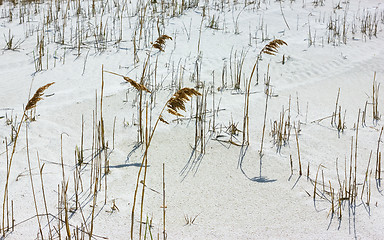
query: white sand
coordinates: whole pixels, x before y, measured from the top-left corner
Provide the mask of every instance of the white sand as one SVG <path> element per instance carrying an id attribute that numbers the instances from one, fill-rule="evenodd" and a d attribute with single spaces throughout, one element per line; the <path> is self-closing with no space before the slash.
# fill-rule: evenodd
<path id="1" fill-rule="evenodd" d="M 285 1 L 280 2 L 290 30 L 285 24 L 278 1 L 262 1 L 259 9 L 253 2 L 244 9 L 244 1 L 224 3 L 222 12 L 220 1 L 208 1 L 186 11 L 179 17 L 166 17 L 163 31 L 174 39 L 167 41 L 164 53 L 152 48 L 150 59 L 151 82 L 146 85 L 157 94 L 151 114 L 152 128 L 165 102 L 175 91 L 175 85 L 189 88 L 197 85 L 191 81 L 198 60 L 200 79 L 209 90 L 207 102 L 205 155 L 190 159 L 195 135 L 195 120 L 189 117 L 196 112 L 196 98 L 187 104 L 186 119 L 174 122 L 175 116 L 164 114 L 170 125 L 159 123 L 149 149 L 143 220 L 152 219 L 152 234 L 162 240 L 163 222 L 162 167 L 165 163 L 166 203 L 166 232 L 169 239 L 368 239 L 383 239 L 384 204 L 383 189 L 375 179 L 378 139 L 383 124 L 381 120 L 373 121 L 372 92 L 374 73 L 378 84 L 382 84 L 384 77 L 384 7 L 380 0 L 343 1 L 323 1 L 325 6 L 315 6 L 315 1 Z M 7 44 L 9 28 L 14 42 L 21 41 L 18 49 L 0 51 L 0 180 L 0 194 L 2 204 L 7 171 L 5 138 L 10 142 L 11 126 L 5 123 L 12 117 L 19 122 L 25 105 L 36 89 L 50 82 L 56 82 L 45 93 L 44 100 L 39 102 L 36 111 L 36 121 L 23 123 L 13 159 L 9 181 L 9 202 L 13 200 L 15 228 L 5 234 L 5 239 L 41 239 L 36 214 L 27 162 L 26 126 L 28 130 L 29 152 L 38 210 L 41 215 L 45 212 L 37 158 L 38 152 L 43 168 L 44 188 L 51 227 L 58 227 L 58 185 L 62 185 L 61 150 L 61 137 L 69 209 L 75 206 L 74 188 L 75 148 L 80 145 L 82 115 L 84 119 L 84 157 L 90 162 L 92 143 L 92 117 L 95 110 L 95 91 L 100 99 L 102 68 L 139 80 L 150 44 L 158 37 L 155 20 L 144 27 L 143 36 L 150 36 L 149 40 L 142 39 L 138 52 L 140 61 L 135 65 L 132 37 L 139 17 L 134 15 L 137 2 L 116 1 L 125 6 L 122 23 L 123 38 L 121 44 L 114 44 L 120 28 L 119 20 L 113 29 L 117 4 L 109 1 L 103 17 L 80 18 L 90 36 L 84 42 L 79 57 L 69 38 L 75 39 L 77 16 L 74 2 L 69 6 L 64 45 L 53 42 L 54 25 L 44 29 L 46 54 L 42 59 L 43 71 L 36 72 L 34 60 L 37 35 L 42 36 L 42 20 L 47 14 L 48 4 L 27 5 L 29 21 L 19 24 L 20 5 L 14 6 L 7 2 L 0 6 L 0 24 L 1 48 Z M 120 77 L 104 72 L 104 88 L 103 111 L 111 172 L 107 177 L 107 198 L 105 204 L 105 177 L 97 196 L 93 226 L 94 239 L 126 239 L 130 238 L 131 214 L 136 180 L 144 149 L 133 150 L 137 140 L 137 92 Z M 276 56 L 263 55 L 259 65 L 259 85 L 253 78 L 250 99 L 250 144 L 242 159 L 241 147 L 214 139 L 230 140 L 226 129 L 232 122 L 243 131 L 244 84 L 262 47 L 275 38 L 283 39 L 289 45 L 280 47 Z M 353 165 L 355 161 L 356 124 L 360 108 L 361 112 L 358 133 L 356 175 L 358 194 L 356 202 L 342 201 L 342 220 L 337 214 L 331 215 L 329 184 L 334 188 L 336 209 L 339 189 L 337 165 L 341 183 L 350 170 L 351 142 L 353 138 Z M 300 123 L 299 145 L 303 176 L 299 177 L 298 155 L 294 127 L 287 145 L 277 152 L 271 134 L 271 123 L 278 120 L 284 106 L 286 118 L 290 99 L 291 125 Z M 79 198 L 84 218 L 79 209 L 69 214 L 70 231 L 86 222 L 88 231 L 91 224 L 93 195 L 89 192 L 91 163 L 81 170 L 83 191 L 79 190 Z M 264 82 L 268 64 L 274 98 L 269 98 L 262 159 L 259 155 L 265 108 Z M 93 33 L 101 20 L 107 29 L 109 41 L 105 51 L 96 51 Z M 330 122 L 339 88 L 340 92 L 339 104 L 346 127 L 340 135 Z M 240 92 L 236 92 L 231 79 L 235 58 L 239 59 L 242 50 L 246 54 L 241 76 Z M 370 37 L 361 32 L 362 19 L 369 14 L 376 17 L 378 35 Z M 342 38 L 327 43 L 333 32 L 327 29 L 331 18 L 341 30 L 346 22 L 346 44 Z M 140 184 L 133 237 L 138 240 L 141 191 Z M 44 238 L 48 238 L 49 228 L 45 214 L 40 218 Z M 324 195 L 313 200 L 314 182 L 319 164 L 318 195 Z M 369 158 L 372 153 L 365 193 L 361 196 Z M 223 65 L 227 68 L 226 88 L 221 92 Z M 366 126 L 362 126 L 362 113 L 367 100 Z M 91 1 L 82 1 L 83 12 L 88 12 Z M 380 88 L 378 110 L 383 113 L 382 92 Z M 218 29 L 207 28 L 213 15 Z M 370 189 L 370 206 L 367 205 L 366 189 Z M 66 237 L 65 226 L 61 225 L 61 239 Z M 232 140 L 241 145 L 241 133 Z M 113 149 L 113 122 L 116 117 L 116 124 Z M 153 82 L 157 58 L 156 89 Z M 214 97 L 216 117 L 211 116 Z M 293 160 L 293 176 L 290 167 L 290 154 Z M 13 14 L 13 22 L 8 21 L 10 10 Z M 60 29 L 64 23 L 61 16 L 58 21 Z M 145 94 L 144 101 L 150 101 L 150 94 Z M 206 16 L 201 24 L 204 4 Z M 323 192 L 322 175 L 327 189 Z M 148 10 L 146 18 L 150 19 L 152 11 Z M 309 30 L 313 44 L 309 46 Z M 213 120 L 217 131 L 212 133 Z M 113 201 L 118 208 L 112 212 Z M 14 144 L 9 144 L 9 156 Z M 196 219 L 188 225 L 186 219 Z M 59 234 L 52 229 L 54 239 Z M 98 101 L 97 112 L 99 118 L 100 106 Z M 34 14 L 35 7 L 42 10 Z M 307 179 L 307 166 L 311 171 Z M 269 38 L 262 42 L 262 36 Z M 282 64 L 283 54 L 286 62 Z"/>

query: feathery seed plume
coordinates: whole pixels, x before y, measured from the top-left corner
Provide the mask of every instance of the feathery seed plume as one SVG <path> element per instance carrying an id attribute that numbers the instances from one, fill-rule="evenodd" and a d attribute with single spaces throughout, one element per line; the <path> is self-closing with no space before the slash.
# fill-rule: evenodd
<path id="1" fill-rule="evenodd" d="M 270 55 L 274 55 L 278 52 L 278 48 L 283 45 L 287 45 L 288 44 L 284 41 L 279 39 L 275 39 L 268 43 L 261 51 L 261 53 L 265 53 Z"/>
<path id="2" fill-rule="evenodd" d="M 182 88 L 173 95 L 167 102 L 168 112 L 176 116 L 182 116 L 180 117 L 184 116 L 177 111 L 181 110 L 185 111 L 186 110 L 185 105 L 185 103 L 189 101 L 191 96 L 198 96 L 202 95 L 199 92 L 192 88 Z"/>
<path id="3" fill-rule="evenodd" d="M 160 35 L 162 36 L 158 37 L 156 41 L 154 42 L 156 43 L 151 43 L 154 48 L 158 49 L 163 52 L 164 52 L 164 48 L 165 40 L 169 39 L 172 40 L 172 37 L 171 37 L 167 35 Z"/>
<path id="4" fill-rule="evenodd" d="M 140 91 L 143 90 L 149 93 L 151 92 L 143 85 L 139 83 L 138 83 L 132 79 L 128 77 L 123 76 L 123 79 L 128 82 L 135 88 Z"/>
<path id="5" fill-rule="evenodd" d="M 53 83 L 49 83 L 41 87 L 37 90 L 33 96 L 28 102 L 25 108 L 26 111 L 32 109 L 36 107 L 37 102 L 40 102 L 38 101 L 43 100 L 42 96 L 43 96 L 45 90 L 49 87 L 55 83 L 56 82 L 51 82 Z"/>

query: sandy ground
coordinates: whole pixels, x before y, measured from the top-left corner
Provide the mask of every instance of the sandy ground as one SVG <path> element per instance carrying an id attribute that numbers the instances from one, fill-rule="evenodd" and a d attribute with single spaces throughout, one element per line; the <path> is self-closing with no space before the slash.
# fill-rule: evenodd
<path id="1" fill-rule="evenodd" d="M 1 239 L 42 239 L 37 219 L 27 159 L 31 160 L 31 172 L 39 215 L 46 213 L 38 163 L 45 164 L 42 173 L 49 223 L 45 214 L 39 218 L 44 238 L 48 238 L 50 230 L 53 238 L 66 238 L 65 225 L 57 219 L 66 212 L 58 199 L 63 180 L 68 183 L 67 197 L 68 219 L 73 239 L 76 226 L 89 233 L 93 225 L 93 239 L 129 239 L 131 230 L 131 215 L 137 176 L 145 149 L 142 145 L 137 147 L 138 113 L 138 92 L 120 77 L 106 72 L 102 73 L 102 69 L 127 76 L 139 82 L 147 55 L 149 59 L 146 84 L 153 94 L 144 94 L 142 99 L 150 105 L 148 120 L 152 130 L 162 108 L 178 87 L 195 87 L 197 74 L 204 89 L 197 89 L 202 93 L 206 92 L 205 153 L 195 150 L 195 125 L 196 97 L 186 104 L 185 117 L 179 119 L 169 114 L 162 114 L 170 124 L 158 123 L 148 153 L 148 168 L 142 221 L 151 221 L 151 233 L 154 239 L 163 238 L 163 163 L 165 167 L 166 231 L 167 239 L 295 239 L 300 238 L 323 239 L 383 239 L 384 203 L 381 181 L 375 178 L 376 160 L 383 145 L 379 138 L 382 127 L 382 120 L 373 121 L 373 85 L 383 83 L 384 67 L 383 3 L 376 1 L 261 1 L 259 8 L 256 3 L 208 1 L 186 10 L 178 17 L 166 17 L 162 32 L 174 38 L 167 41 L 163 53 L 149 46 L 158 36 L 155 24 L 144 25 L 143 39 L 138 50 L 139 63 L 134 63 L 133 35 L 139 16 L 135 15 L 136 3 L 106 3 L 104 17 L 81 17 L 82 25 L 95 23 L 83 28 L 90 32 L 102 20 L 111 40 L 105 50 L 97 51 L 92 37 L 84 41 L 80 56 L 71 45 L 79 18 L 75 14 L 75 2 L 70 5 L 64 45 L 53 41 L 54 25 L 41 30 L 44 17 L 50 7 L 47 3 L 24 5 L 30 10 L 39 7 L 40 11 L 28 13 L 30 20 L 19 24 L 20 6 L 5 2 L 1 5 L 0 34 L 4 39 L 3 44 L 9 43 L 9 31 L 21 45 L 15 50 L 0 50 L 0 195 L 3 200 L 7 171 L 6 142 L 10 157 L 13 146 L 11 137 L 20 122 L 25 104 L 39 87 L 50 82 L 56 82 L 46 92 L 35 111 L 36 121 L 23 121 L 17 142 L 9 179 L 8 202 L 13 202 L 13 217 L 16 225 L 13 231 L 7 231 Z M 94 199 L 91 173 L 97 157 L 92 161 L 95 120 L 100 118 L 100 99 L 103 78 L 103 113 L 110 173 L 101 179 L 100 190 Z M 259 64 L 259 80 L 252 79 L 250 99 L 250 141 L 248 146 L 239 146 L 242 141 L 245 84 L 260 51 L 268 42 L 276 38 L 284 40 L 288 45 L 279 47 L 276 56 L 263 54 Z M 271 133 L 273 121 L 279 121 L 282 112 L 291 119 L 290 140 L 278 152 Z M 81 166 L 77 205 L 75 194 L 76 159 L 74 150 L 81 145 L 82 119 L 84 123 L 83 136 L 85 164 Z M 355 202 L 340 198 L 339 191 L 351 172 L 356 177 L 357 195 Z M 46 37 L 42 71 L 36 71 L 36 38 L 44 33 Z M 345 129 L 341 133 L 330 123 L 339 90 L 338 104 Z M 266 102 L 265 83 L 268 74 L 272 96 L 268 100 L 262 158 L 260 152 Z M 142 184 L 140 184 L 134 223 L 134 238 L 138 240 Z M 372 37 L 361 32 L 364 19 L 377 24 L 377 35 Z M 346 43 L 330 29 L 330 21 L 342 30 L 344 21 L 346 28 Z M 128 9 L 123 13 L 122 26 L 113 24 L 117 7 L 124 5 Z M 234 90 L 235 73 L 243 53 L 244 59 L 240 75 L 240 90 Z M 124 36 L 120 43 L 113 43 L 114 35 L 121 28 Z M 241 131 L 231 137 L 226 128 L 233 124 Z M 332 214 L 331 187 L 334 191 L 334 202 L 339 213 Z M 380 88 L 377 92 L 379 115 L 383 110 Z M 89 10 L 90 2 L 83 1 L 83 12 Z M 160 16 L 149 12 L 147 22 Z M 317 174 L 317 197 L 312 198 Z M 7 227 L 6 210 L 0 223 Z M 152 239 L 148 230 L 144 236 L 145 223 L 142 238 Z M 299 175 L 299 157 L 303 174 Z M 13 14 L 13 21 L 9 21 L 10 10 Z M 100 166 L 104 172 L 104 159 Z M 8 220 L 12 214 L 9 206 Z M 296 141 L 295 129 L 299 129 Z"/>

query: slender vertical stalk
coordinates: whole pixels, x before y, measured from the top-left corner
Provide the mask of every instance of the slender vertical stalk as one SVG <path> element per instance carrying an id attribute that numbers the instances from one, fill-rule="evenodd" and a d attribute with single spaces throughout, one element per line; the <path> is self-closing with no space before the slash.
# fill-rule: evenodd
<path id="1" fill-rule="evenodd" d="M 376 179 L 380 179 L 380 175 L 381 169 L 379 158 L 380 152 L 380 146 L 381 138 L 383 131 L 384 127 L 382 127 L 380 132 L 378 141 L 377 145 L 376 156 L 376 166 L 375 177 Z"/>
<path id="2" fill-rule="evenodd" d="M 140 180 L 141 172 L 145 163 L 148 154 L 148 150 L 159 122 L 160 121 L 165 122 L 162 116 L 162 114 L 166 107 L 168 107 L 168 111 L 172 114 L 178 116 L 183 116 L 176 111 L 179 109 L 185 109 L 184 102 L 189 101 L 191 96 L 195 95 L 202 95 L 194 89 L 188 88 L 183 88 L 174 94 L 165 104 L 160 113 L 158 117 L 151 133 L 148 138 L 143 157 L 137 176 L 133 202 L 132 206 L 131 221 L 131 240 L 133 240 L 134 226 L 134 219 L 135 209 L 137 197 L 138 188 Z"/>
<path id="3" fill-rule="evenodd" d="M 159 115 L 153 129 L 151 134 L 148 140 L 148 145 L 147 143 L 146 148 L 144 154 L 139 170 L 136 181 L 136 185 L 134 195 L 134 200 L 132 205 L 131 222 L 131 240 L 133 240 L 133 236 L 134 230 L 133 232 L 134 224 L 134 217 L 136 202 L 137 193 L 138 189 L 141 172 L 144 164 L 147 157 L 149 147 L 154 134 L 158 124 L 160 120 L 160 117 L 164 110 L 167 105 L 168 101 L 164 106 Z"/>
<path id="4" fill-rule="evenodd" d="M 147 156 L 145 157 L 144 170 L 144 177 L 142 183 L 143 185 L 142 192 L 140 217 L 140 224 L 139 239 L 141 239 L 142 229 L 143 216 L 144 200 L 146 184 L 147 166 Z M 148 101 L 146 104 L 146 118 L 145 139 L 145 143 L 146 149 L 148 146 L 148 107 Z"/>
<path id="5" fill-rule="evenodd" d="M 162 205 L 163 209 L 163 240 L 166 240 L 166 197 L 165 193 L 166 195 L 165 184 L 165 163 L 163 163 L 163 207 Z"/>
<path id="6" fill-rule="evenodd" d="M 37 156 L 39 169 L 41 185 L 42 189 L 42 192 L 44 203 L 46 215 L 49 231 L 49 239 L 52 239 L 52 230 L 50 225 L 50 221 L 48 216 L 49 216 L 47 205 L 45 193 L 43 178 L 43 169 L 45 164 L 41 165 L 39 155 L 37 151 Z"/>
<path id="7" fill-rule="evenodd" d="M 35 194 L 33 182 L 31 168 L 29 154 L 28 134 L 28 129 L 26 125 L 26 141 L 27 157 L 28 167 L 30 179 L 32 192 L 33 196 L 34 203 L 36 214 L 37 221 L 39 226 L 39 231 L 42 239 L 44 239 L 44 237 L 42 231 L 39 214 L 38 212 L 38 208 Z"/>
<path id="8" fill-rule="evenodd" d="M 12 151 L 9 160 L 9 164 L 8 164 L 6 180 L 4 192 L 3 203 L 3 234 L 5 234 L 4 231 L 4 224 L 5 208 L 7 196 L 8 192 L 9 180 L 11 169 L 13 158 L 16 148 L 18 138 L 21 128 L 23 122 L 26 115 L 26 111 L 25 109 L 17 129 L 13 143 Z"/>
<path id="9" fill-rule="evenodd" d="M 267 74 L 266 91 L 266 97 L 265 108 L 263 126 L 262 133 L 262 137 L 260 149 L 259 153 L 261 157 L 262 156 L 263 146 L 264 137 L 265 133 L 265 129 L 267 113 L 268 105 L 268 101 L 270 93 L 270 76 Z M 268 66 L 268 71 L 267 73 L 269 73 L 269 63 Z"/>
<path id="10" fill-rule="evenodd" d="M 259 60 L 261 56 L 261 52 L 260 52 L 256 59 L 256 61 L 254 65 L 249 79 L 248 80 L 246 87 L 245 100 L 244 114 L 243 127 L 243 141 L 242 145 L 248 145 L 249 143 L 249 100 L 251 84 L 251 81 L 256 68 L 258 65 Z"/>
<path id="11" fill-rule="evenodd" d="M 299 146 L 298 135 L 297 128 L 295 127 L 296 138 L 297 148 L 298 153 L 299 169 L 299 174 L 301 177 L 302 173 L 301 161 L 300 154 L 300 150 Z"/>

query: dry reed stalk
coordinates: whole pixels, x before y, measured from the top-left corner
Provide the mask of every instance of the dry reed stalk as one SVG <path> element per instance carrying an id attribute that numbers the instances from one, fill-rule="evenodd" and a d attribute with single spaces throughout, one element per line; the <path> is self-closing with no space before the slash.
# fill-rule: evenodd
<path id="1" fill-rule="evenodd" d="M 298 153 L 299 169 L 299 174 L 301 177 L 302 173 L 301 161 L 300 154 L 299 143 L 298 138 L 298 134 L 296 126 L 295 128 L 296 137 L 297 149 Z"/>
<path id="2" fill-rule="evenodd" d="M 84 148 L 84 117 L 82 113 L 82 120 L 81 135 L 80 153 L 80 157 L 81 161 L 79 165 L 81 166 L 82 162 L 83 164 L 84 158 L 84 154 L 83 156 Z"/>
<path id="3" fill-rule="evenodd" d="M 14 207 L 13 200 L 11 200 L 11 204 L 12 218 L 11 217 L 12 221 L 12 233 L 14 230 L 15 223 L 14 214 Z"/>
<path id="4" fill-rule="evenodd" d="M 270 84 L 269 67 L 270 65 L 268 64 L 267 76 L 266 85 L 266 89 L 265 91 L 266 95 L 265 108 L 264 117 L 262 133 L 261 145 L 260 148 L 259 155 L 262 156 L 264 138 L 265 130 L 266 121 L 268 105 L 268 101 L 270 94 Z M 249 135 L 249 131 L 248 126 L 250 125 L 247 125 L 247 131 Z M 249 96 L 248 97 L 249 99 Z"/>
<path id="5" fill-rule="evenodd" d="M 320 164 L 317 171 L 315 179 L 314 188 L 313 200 L 315 200 L 316 196 L 317 182 L 318 175 L 321 165 L 322 164 Z"/>
<path id="6" fill-rule="evenodd" d="M 90 231 L 88 232 L 89 238 L 90 239 L 92 239 L 92 237 L 94 226 L 94 222 L 95 212 L 97 196 L 97 191 L 98 179 L 96 176 L 94 187 L 93 196 L 92 211 L 91 216 Z"/>
<path id="7" fill-rule="evenodd" d="M 350 157 L 349 172 L 349 176 L 348 189 L 347 194 L 348 192 L 348 198 L 351 203 L 352 199 L 352 190 L 353 192 L 352 185 L 352 171 L 353 155 L 353 135 L 351 138 L 351 153 Z"/>
<path id="8" fill-rule="evenodd" d="M 106 204 L 107 200 L 107 182 L 108 184 L 107 178 L 108 180 L 107 175 L 108 175 L 110 171 L 109 167 L 108 152 L 107 154 L 108 148 L 108 142 L 106 142 L 105 137 L 105 132 L 103 114 L 103 106 L 104 86 L 104 65 L 102 65 L 102 78 L 101 76 L 102 84 L 101 88 L 100 107 L 100 117 L 101 133 L 102 149 L 104 153 L 104 173 L 105 179 L 104 177 L 105 183 L 105 193 L 104 204 Z"/>
<path id="9" fill-rule="evenodd" d="M 201 39 L 202 27 L 204 19 L 204 14 L 202 14 L 201 22 L 200 24 L 199 31 L 199 35 L 197 47 L 197 54 L 200 55 L 200 47 Z"/>
<path id="10" fill-rule="evenodd" d="M 368 185 L 368 176 L 369 168 L 371 160 L 372 154 L 372 150 L 371 150 L 368 163 L 366 171 L 364 180 L 361 193 L 361 200 L 363 197 L 365 186 L 366 182 L 367 184 Z M 367 185 L 367 189 L 368 187 Z M 368 190 L 367 191 L 368 193 Z"/>
<path id="11" fill-rule="evenodd" d="M 378 170 L 378 180 L 381 180 L 381 151 L 379 154 L 379 158 L 378 161 L 379 159 Z"/>
<path id="12" fill-rule="evenodd" d="M 343 199 L 342 201 L 343 198 L 342 189 L 339 190 L 341 190 L 339 194 L 338 201 L 338 211 L 339 209 L 338 216 L 339 220 L 343 219 L 342 218 L 342 203 Z"/>
<path id="13" fill-rule="evenodd" d="M 271 41 L 266 45 L 262 48 L 257 57 L 250 76 L 248 80 L 248 84 L 246 84 L 246 89 L 244 113 L 243 135 L 243 145 L 246 144 L 244 143 L 249 144 L 249 114 L 248 116 L 249 110 L 249 100 L 251 84 L 251 81 L 259 61 L 263 53 L 270 55 L 274 55 L 278 52 L 278 48 L 283 45 L 287 45 L 288 44 L 284 41 L 279 39 L 276 39 Z"/>
<path id="14" fill-rule="evenodd" d="M 166 201 L 166 198 L 165 193 L 166 195 L 165 186 L 165 163 L 163 163 L 163 207 L 162 205 L 163 211 L 163 240 L 166 240 L 166 203 L 165 205 Z"/>
<path id="15" fill-rule="evenodd" d="M 323 192 L 325 192 L 325 185 L 324 176 L 324 172 L 322 169 L 322 184 Z"/>
<path id="16" fill-rule="evenodd" d="M 357 120 L 356 129 L 355 147 L 355 157 L 354 174 L 354 189 L 353 191 L 355 195 L 354 196 L 354 200 L 356 204 L 356 198 L 358 193 L 357 192 L 357 179 L 356 181 L 357 175 L 357 165 L 358 147 L 358 137 L 359 127 L 360 115 L 361 109 L 359 109 Z"/>
<path id="17" fill-rule="evenodd" d="M 366 119 L 367 109 L 368 101 L 366 101 L 365 104 L 364 109 L 362 113 L 362 127 L 365 127 L 366 125 Z"/>
<path id="18" fill-rule="evenodd" d="M 78 173 L 78 164 L 76 162 L 76 156 L 75 158 L 75 171 L 73 173 L 74 190 L 75 200 L 75 207 L 74 211 L 77 211 L 79 203 L 79 197 L 78 190 L 79 186 Z"/>
<path id="19" fill-rule="evenodd" d="M 298 92 L 296 92 L 296 100 L 297 110 L 297 114 L 300 115 L 300 111 L 299 100 Z"/>
<path id="20" fill-rule="evenodd" d="M 60 194 L 60 184 L 58 184 L 57 187 L 57 207 L 58 205 L 57 209 L 58 213 L 57 214 L 59 221 L 57 221 L 57 227 L 56 231 L 58 235 L 58 238 L 61 239 L 61 229 L 62 213 L 61 209 L 60 205 L 61 207 Z"/>
<path id="21" fill-rule="evenodd" d="M 62 190 L 63 190 L 64 208 L 65 225 L 66 229 L 67 237 L 65 238 L 70 239 L 71 239 L 71 233 L 69 225 L 69 221 L 68 212 L 69 212 L 67 198 L 67 193 L 69 181 L 65 182 L 67 183 L 63 182 Z"/>
<path id="22" fill-rule="evenodd" d="M 331 126 L 337 126 L 336 120 L 336 116 L 337 112 L 338 104 L 340 93 L 340 89 L 339 87 L 337 97 L 335 105 L 335 110 L 332 115 L 331 122 Z"/>
<path id="23" fill-rule="evenodd" d="M 138 173 L 136 181 L 136 185 L 134 193 L 134 198 L 132 206 L 131 223 L 131 240 L 133 240 L 133 234 L 135 209 L 136 205 L 137 193 L 140 180 L 141 172 L 144 164 L 147 157 L 148 151 L 154 134 L 159 122 L 162 117 L 163 112 L 167 107 L 168 112 L 174 115 L 178 116 L 182 115 L 177 111 L 181 110 L 185 110 L 185 103 L 190 100 L 190 97 L 195 96 L 200 96 L 200 93 L 194 89 L 190 88 L 183 88 L 176 92 L 165 104 L 159 115 L 151 133 L 149 136 L 148 140 L 140 167 Z"/>
<path id="24" fill-rule="evenodd" d="M 11 154 L 9 158 L 9 163 L 7 168 L 7 172 L 3 201 L 3 215 L 4 217 L 6 199 L 8 198 L 8 192 L 9 182 L 10 172 L 13 160 L 13 157 L 15 153 L 16 149 L 17 141 L 21 128 L 23 122 L 25 117 L 26 117 L 26 112 L 36 107 L 37 103 L 43 99 L 42 97 L 45 90 L 55 83 L 53 82 L 45 85 L 39 88 L 28 102 L 24 110 L 20 123 L 17 128 L 16 132 L 15 137 L 13 140 L 13 145 Z"/>
<path id="25" fill-rule="evenodd" d="M 380 154 L 380 148 L 381 138 L 383 131 L 384 127 L 382 127 L 380 132 L 377 145 L 376 156 L 376 165 L 375 178 L 379 180 L 380 180 L 381 165 L 381 161 L 378 161 L 382 159 L 379 158 Z"/>
<path id="26" fill-rule="evenodd" d="M 138 130 L 139 138 L 139 142 L 142 143 L 144 138 L 143 133 L 142 119 L 143 119 L 142 115 L 143 111 L 142 106 L 143 108 L 143 91 L 139 91 L 139 103 L 138 107 L 139 121 Z M 147 58 L 144 64 L 142 74 L 140 80 L 140 85 L 144 87 L 144 83 L 146 71 L 150 58 L 150 54 L 147 54 Z"/>
<path id="27" fill-rule="evenodd" d="M 367 200 L 366 204 L 369 206 L 370 205 L 371 193 L 371 184 L 372 172 L 371 170 L 369 180 L 368 191 L 367 196 Z"/>
<path id="28" fill-rule="evenodd" d="M 149 93 L 152 93 L 142 84 L 138 83 L 132 79 L 126 76 L 112 72 L 106 70 L 102 71 L 104 72 L 116 75 L 122 77 L 123 77 L 124 80 L 131 84 L 131 86 L 132 86 L 139 91 L 145 91 Z"/>
<path id="29" fill-rule="evenodd" d="M 286 25 L 288 29 L 289 31 L 290 29 L 290 28 L 288 24 L 282 9 L 282 1 L 280 1 L 280 8 L 282 16 Z"/>
<path id="30" fill-rule="evenodd" d="M 377 84 L 376 79 L 376 72 L 374 72 L 373 87 L 372 103 L 373 111 L 373 122 L 377 122 L 380 118 L 380 116 L 378 110 L 378 100 L 380 84 Z"/>
<path id="31" fill-rule="evenodd" d="M 26 125 L 26 147 L 27 157 L 28 167 L 30 179 L 31 186 L 33 197 L 36 214 L 36 216 L 39 228 L 39 230 L 42 240 L 44 237 L 42 231 L 42 229 L 39 216 L 38 208 L 36 198 L 33 181 L 31 167 L 29 153 L 29 149 L 28 132 L 28 128 Z"/>
<path id="32" fill-rule="evenodd" d="M 143 216 L 144 200 L 146 184 L 147 168 L 148 157 L 146 155 L 144 165 L 144 175 L 142 183 L 143 183 L 142 194 L 141 202 L 140 219 L 139 240 L 140 239 L 141 239 L 142 228 Z M 148 124 L 148 103 L 147 101 L 146 108 L 146 126 L 145 131 L 145 143 L 146 149 L 148 146 L 148 129 L 149 131 Z"/>
<path id="33" fill-rule="evenodd" d="M 45 163 L 42 165 L 41 166 L 39 155 L 37 151 L 38 166 L 39 166 L 40 179 L 42 191 L 43 198 L 44 204 L 47 220 L 47 222 L 49 230 L 49 238 L 52 239 L 52 231 L 50 223 L 48 209 L 46 200 L 44 184 L 43 179 L 43 169 L 45 165 Z"/>
<path id="34" fill-rule="evenodd" d="M 113 138 L 112 143 L 113 147 L 112 145 L 112 150 L 116 149 L 115 148 L 115 131 L 116 121 L 116 117 L 115 115 L 113 126 Z"/>
<path id="35" fill-rule="evenodd" d="M 5 225 L 5 212 L 7 212 L 7 231 L 9 230 L 9 226 L 8 222 L 9 222 L 8 218 L 8 214 L 9 210 L 8 205 L 9 200 L 8 195 L 9 190 L 8 188 L 6 193 L 3 194 L 6 194 L 6 199 L 4 203 L 3 201 L 3 206 L 2 223 L 3 237 L 5 237 L 6 230 Z M 9 166 L 9 160 L 8 147 L 8 143 L 7 138 L 5 138 L 5 142 L 6 152 L 7 164 L 6 169 L 8 172 Z M 0 234 L 1 232 L 1 227 L 0 229 Z"/>
<path id="36" fill-rule="evenodd" d="M 101 87 L 100 104 L 100 121 L 101 133 L 101 137 L 102 149 L 105 150 L 105 143 L 104 128 L 103 111 L 103 105 L 104 87 L 104 67 L 102 64 L 101 79 Z"/>
<path id="37" fill-rule="evenodd" d="M 62 178 L 62 194 L 63 192 L 62 199 L 62 204 L 64 204 L 64 211 L 65 217 L 64 221 L 66 229 L 68 239 L 71 239 L 71 234 L 69 226 L 68 210 L 67 201 L 67 197 L 68 183 L 65 179 L 65 172 L 63 160 L 63 137 L 62 139 L 63 134 L 61 134 L 61 158 Z"/>
<path id="38" fill-rule="evenodd" d="M 90 175 L 90 181 L 89 192 L 92 192 L 92 187 L 94 175 L 94 168 L 93 170 L 94 165 L 94 161 L 95 153 L 94 155 L 96 142 L 95 137 L 95 132 L 96 134 L 95 125 L 95 110 L 93 110 L 92 129 L 92 139 L 91 156 L 91 161 L 90 166 L 91 164 Z"/>

